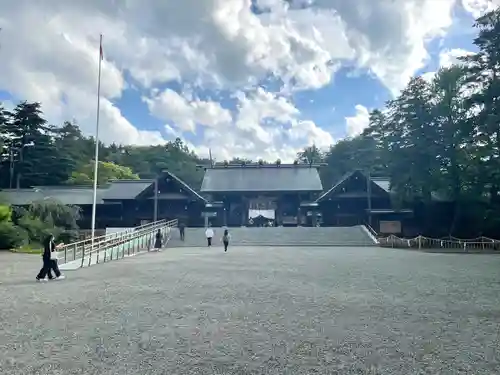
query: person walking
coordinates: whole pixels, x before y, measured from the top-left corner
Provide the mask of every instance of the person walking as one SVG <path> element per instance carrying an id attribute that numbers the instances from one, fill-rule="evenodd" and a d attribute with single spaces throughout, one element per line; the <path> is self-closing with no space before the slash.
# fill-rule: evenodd
<path id="1" fill-rule="evenodd" d="M 222 241 L 224 246 L 224 251 L 227 252 L 228 247 L 231 237 L 228 231 L 228 229 L 225 229 L 222 237 Z"/>
<path id="2" fill-rule="evenodd" d="M 43 265 L 36 277 L 36 281 L 46 281 L 45 277 L 48 276 L 49 281 L 50 280 L 54 279 L 51 270 L 54 270 L 57 279 L 64 279 L 64 275 L 62 275 L 58 267 L 57 258 L 56 246 L 54 240 L 54 236 L 50 233 L 46 238 L 44 242 L 44 249 L 42 255 Z"/>
<path id="3" fill-rule="evenodd" d="M 155 241 L 154 248 L 158 251 L 160 251 L 162 247 L 163 237 L 163 236 L 160 229 L 159 228 L 155 236 Z"/>
<path id="4" fill-rule="evenodd" d="M 205 234 L 207 239 L 208 247 L 211 247 L 212 243 L 212 239 L 214 236 L 214 232 L 210 225 L 210 223 L 205 232 Z"/>
<path id="5" fill-rule="evenodd" d="M 55 279 L 57 280 L 61 280 L 65 278 L 65 277 L 60 271 L 58 265 L 58 259 L 59 261 L 58 254 L 58 248 L 63 245 L 62 243 L 57 245 L 52 246 L 51 257 L 51 269 L 53 270 L 56 277 Z M 52 240 L 53 242 L 53 237 Z"/>
<path id="6" fill-rule="evenodd" d="M 52 265 L 51 260 L 51 252 L 53 243 L 52 239 L 52 235 L 49 235 L 45 240 L 43 244 L 44 246 L 42 257 L 43 265 L 36 277 L 36 281 L 46 281 L 45 277 L 48 276 L 49 280 L 53 279 L 53 276 L 51 272 Z"/>
<path id="7" fill-rule="evenodd" d="M 180 236 L 181 241 L 184 241 L 185 237 L 185 224 L 182 220 L 179 224 L 179 228 Z"/>

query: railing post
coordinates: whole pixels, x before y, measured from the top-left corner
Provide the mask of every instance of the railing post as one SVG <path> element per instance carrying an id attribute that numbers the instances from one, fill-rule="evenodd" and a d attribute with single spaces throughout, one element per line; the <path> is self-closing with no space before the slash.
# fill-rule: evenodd
<path id="1" fill-rule="evenodd" d="M 421 249 L 422 245 L 421 240 L 422 236 L 420 235 L 417 240 L 418 242 L 418 246 L 419 250 Z"/>

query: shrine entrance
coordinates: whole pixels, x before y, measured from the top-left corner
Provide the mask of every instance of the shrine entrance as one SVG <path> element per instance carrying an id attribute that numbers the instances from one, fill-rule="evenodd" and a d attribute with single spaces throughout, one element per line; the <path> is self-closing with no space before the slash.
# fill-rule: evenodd
<path id="1" fill-rule="evenodd" d="M 259 197 L 249 199 L 248 204 L 248 225 L 251 226 L 263 227 L 276 225 L 276 210 L 278 206 L 276 199 L 272 197 L 262 196 L 257 196 Z"/>

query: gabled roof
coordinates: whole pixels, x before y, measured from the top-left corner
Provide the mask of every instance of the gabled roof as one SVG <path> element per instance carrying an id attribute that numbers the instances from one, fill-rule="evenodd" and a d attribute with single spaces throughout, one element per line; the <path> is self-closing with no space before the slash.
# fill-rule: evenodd
<path id="1" fill-rule="evenodd" d="M 201 189 L 202 193 L 245 192 L 321 192 L 323 188 L 317 168 L 306 165 L 249 165 L 245 166 L 218 166 L 206 169 Z"/>
<path id="2" fill-rule="evenodd" d="M 165 179 L 169 178 L 173 180 L 180 185 L 181 189 L 194 198 L 201 201 L 205 203 L 208 201 L 186 183 L 181 179 L 173 173 L 169 171 L 163 171 L 159 179 Z M 137 194 L 134 198 L 139 199 L 143 198 L 152 199 L 154 198 L 154 191 L 153 193 L 154 188 L 153 185 L 155 180 L 151 180 L 151 183 L 144 189 Z"/>
<path id="3" fill-rule="evenodd" d="M 29 189 L 7 189 L 0 191 L 0 199 L 4 199 L 10 204 L 19 206 L 28 205 L 33 202 L 48 199 L 53 199 L 67 205 L 92 205 L 93 201 L 93 187 L 57 186 L 55 187 L 45 186 L 43 187 L 36 187 Z M 102 195 L 106 188 L 98 188 L 97 193 L 97 204 L 103 204 Z"/>
<path id="4" fill-rule="evenodd" d="M 116 180 L 112 181 L 109 187 L 103 191 L 102 198 L 104 200 L 130 200 L 134 199 L 142 192 L 153 184 L 155 180 L 149 179 L 142 179 L 140 180 Z"/>
<path id="5" fill-rule="evenodd" d="M 193 189 L 186 183 L 170 171 L 164 171 L 164 175 L 165 174 L 170 177 L 176 181 L 188 192 L 192 194 L 195 198 L 204 202 L 207 203 L 208 201 Z"/>
<path id="6" fill-rule="evenodd" d="M 356 173 L 360 173 L 362 175 L 366 178 L 366 176 L 360 169 L 355 171 L 346 173 L 338 182 L 327 191 L 319 196 L 315 202 L 319 202 L 330 196 L 336 192 L 342 184 L 350 178 Z M 390 179 L 386 177 L 370 177 L 373 184 L 372 186 L 376 187 L 377 190 L 385 192 L 389 194 L 395 194 L 391 187 Z M 431 196 L 434 201 L 442 201 L 440 202 L 451 201 L 439 192 L 431 192 Z"/>
<path id="7" fill-rule="evenodd" d="M 367 178 L 367 177 L 363 172 L 359 170 L 354 170 L 356 171 L 349 172 L 345 174 L 340 178 L 338 182 L 334 184 L 331 188 L 322 194 L 317 198 L 315 202 L 320 202 L 336 193 L 346 181 L 353 177 L 357 174 Z M 386 193 L 390 193 L 390 183 L 389 179 L 381 178 L 373 178 L 372 176 L 371 180 L 372 186 Z"/>

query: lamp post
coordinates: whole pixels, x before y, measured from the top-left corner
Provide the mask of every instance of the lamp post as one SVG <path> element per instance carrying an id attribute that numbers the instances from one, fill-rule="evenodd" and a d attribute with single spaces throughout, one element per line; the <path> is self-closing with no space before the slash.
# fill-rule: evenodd
<path id="1" fill-rule="evenodd" d="M 20 160 L 18 161 L 22 162 L 23 160 L 23 151 L 25 147 L 33 147 L 35 143 L 31 142 L 24 144 L 20 147 L 11 147 L 9 150 L 10 171 L 9 188 L 12 189 L 12 188 L 14 177 L 14 151 L 19 151 Z M 16 184 L 16 189 L 20 189 L 20 175 L 18 172 Z"/>

